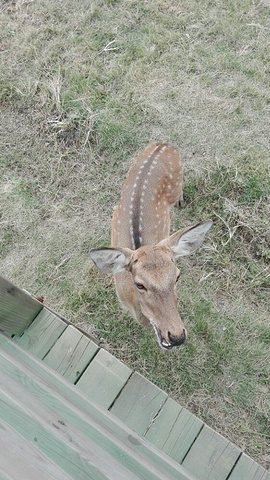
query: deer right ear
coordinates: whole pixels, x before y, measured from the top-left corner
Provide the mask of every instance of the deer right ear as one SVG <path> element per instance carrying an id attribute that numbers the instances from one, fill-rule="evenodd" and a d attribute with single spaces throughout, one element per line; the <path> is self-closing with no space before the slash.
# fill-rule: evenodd
<path id="1" fill-rule="evenodd" d="M 131 251 L 128 249 L 104 248 L 99 248 L 90 250 L 90 257 L 98 269 L 103 273 L 115 274 L 126 270 L 127 265 L 130 263 L 131 255 Z"/>

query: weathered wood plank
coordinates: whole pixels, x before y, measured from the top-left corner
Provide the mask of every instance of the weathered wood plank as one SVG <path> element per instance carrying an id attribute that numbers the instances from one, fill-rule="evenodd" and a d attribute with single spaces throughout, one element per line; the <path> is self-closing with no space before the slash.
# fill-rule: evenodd
<path id="1" fill-rule="evenodd" d="M 66 323 L 58 317 L 45 308 L 43 308 L 34 321 L 25 332 L 22 336 L 16 339 L 16 341 L 33 354 L 37 357 L 42 359 L 49 351 L 63 332 L 67 327 Z"/>
<path id="2" fill-rule="evenodd" d="M 127 453 L 127 449 L 125 444 L 119 447 L 117 440 L 113 435 L 111 440 L 108 430 L 105 435 L 100 430 L 100 425 L 97 423 L 95 428 L 89 416 L 82 417 L 79 411 L 75 409 L 70 409 L 65 400 L 61 401 L 57 395 L 52 395 L 48 390 L 43 388 L 33 377 L 26 374 L 24 368 L 16 365 L 0 354 L 0 364 L 2 368 L 0 371 L 0 384 L 6 386 L 2 389 L 16 401 L 21 403 L 27 407 L 28 405 L 32 414 L 38 413 L 38 419 L 46 420 L 58 429 L 62 428 L 58 425 L 64 425 L 64 429 L 69 438 L 73 438 L 78 446 L 78 439 L 74 437 L 74 431 L 72 434 L 72 428 L 74 427 L 85 435 L 98 445 L 104 449 L 104 453 L 111 455 L 117 460 L 119 458 L 124 467 L 133 467 L 133 473 L 145 480 L 168 479 L 168 475 L 159 471 L 156 466 L 151 465 L 151 468 L 146 469 L 142 462 L 135 464 L 134 459 L 134 452 L 130 457 Z M 16 393 L 20 390 L 20 396 Z M 108 448 L 111 441 L 111 449 Z M 128 473 L 128 478 L 132 477 Z"/>
<path id="3" fill-rule="evenodd" d="M 0 311 L 0 329 L 11 334 L 21 335 L 41 310 L 43 306 L 40 302 L 24 291 L 20 289 L 4 278 L 0 276 L 0 296 L 1 300 Z"/>
<path id="4" fill-rule="evenodd" d="M 192 446 L 182 464 L 189 471 L 200 478 L 200 480 L 226 480 L 241 453 L 240 449 L 234 445 L 212 429 L 204 425 L 198 437 Z"/>
<path id="5" fill-rule="evenodd" d="M 98 345 L 93 342 L 71 325 L 69 325 L 45 357 L 44 362 L 62 375 L 68 380 L 74 384 L 94 356 L 99 348 Z"/>
<path id="6" fill-rule="evenodd" d="M 79 379 L 76 386 L 85 393 L 90 399 L 95 401 L 106 408 L 109 408 L 125 384 L 132 372 L 129 368 L 105 350 L 101 349 Z"/>
<path id="7" fill-rule="evenodd" d="M 270 472 L 268 472 L 249 457 L 245 454 L 242 454 L 231 474 L 228 478 L 228 480 L 270 480 Z"/>
<path id="8" fill-rule="evenodd" d="M 12 380 L 2 371 L 0 371 L 1 384 L 0 397 L 0 415 L 10 426 L 16 430 L 29 441 L 34 442 L 36 447 L 67 473 L 75 478 L 79 480 L 125 480 L 129 478 L 132 480 L 138 480 L 137 475 L 131 473 L 115 459 L 109 455 L 105 453 L 103 449 L 98 446 L 70 424 L 63 422 L 62 418 L 55 414 L 50 407 L 46 407 L 40 402 L 24 388 L 16 382 Z"/>
<path id="9" fill-rule="evenodd" d="M 118 448 L 117 441 L 113 435 L 110 452 L 107 448 L 111 439 L 107 437 L 109 432 L 102 436 L 99 425 L 94 429 L 93 424 L 90 418 L 81 418 L 81 413 L 70 408 L 65 401 L 61 402 L 57 395 L 52 395 L 47 389 L 43 389 L 33 378 L 25 373 L 23 367 L 16 365 L 0 353 L 0 382 L 2 389 L 0 396 L 3 400 L 4 407 L 0 404 L 0 413 L 4 414 L 7 421 L 24 435 L 27 431 L 31 439 L 35 438 L 35 445 L 40 448 L 55 461 L 59 462 L 60 451 L 62 456 L 66 458 L 67 453 L 71 456 L 72 461 L 76 461 L 78 468 L 83 469 L 85 456 L 87 449 L 92 448 L 90 457 L 92 464 L 95 459 L 95 455 L 100 454 L 98 448 L 102 446 L 102 453 L 112 470 L 110 479 L 127 478 L 131 479 L 140 478 L 146 480 L 168 480 L 176 477 L 163 472 L 153 464 L 149 468 L 149 460 L 144 466 L 141 462 L 134 466 L 134 451 L 131 457 L 127 454 L 126 445 L 122 443 L 122 448 Z M 72 456 L 72 452 L 67 452 L 65 444 L 67 439 L 83 457 L 82 465 L 80 458 Z M 48 452 L 46 444 L 49 436 L 53 436 L 51 441 L 58 452 L 55 457 L 51 450 Z M 130 462 L 133 462 L 133 475 L 130 470 Z M 89 444 L 90 436 L 96 448 Z M 66 467 L 61 463 L 62 468 L 68 471 Z M 34 430 L 30 432 L 31 425 Z M 21 418 L 18 420 L 19 412 Z M 86 458 L 89 459 L 89 453 Z"/>
<path id="10" fill-rule="evenodd" d="M 195 416 L 170 398 L 168 398 L 161 410 L 150 426 L 144 437 L 178 462 L 181 463 L 200 431 L 204 423 Z"/>
<path id="11" fill-rule="evenodd" d="M 98 442 L 99 437 L 98 433 L 104 435 L 104 438 L 112 441 L 134 459 L 139 465 L 149 461 L 152 470 L 158 469 L 166 472 L 166 479 L 173 478 L 179 480 L 196 480 L 194 476 L 186 471 L 182 466 L 171 460 L 162 452 L 128 428 L 124 423 L 105 409 L 87 399 L 86 395 L 46 365 L 24 350 L 10 338 L 5 335 L 0 333 L 1 354 L 11 363 L 15 365 L 19 370 L 29 370 L 30 382 L 33 386 L 33 390 L 38 396 L 39 388 L 43 388 L 41 395 L 49 396 L 49 394 L 54 396 L 54 400 L 50 402 L 50 406 L 56 408 L 55 398 L 59 398 L 61 402 L 61 410 L 56 412 L 60 419 L 65 412 L 68 406 L 76 411 L 76 415 L 80 416 L 83 424 L 89 434 L 90 430 L 89 427 L 90 417 L 93 424 L 93 428 L 96 428 L 95 441 Z M 11 375 L 7 364 L 2 365 L 2 369 Z M 15 371 L 17 382 L 20 377 L 19 371 Z M 23 376 L 22 380 L 23 384 L 29 383 Z M 135 473 L 139 469 L 136 465 Z M 46 389 L 46 395 L 42 392 Z M 73 418 L 71 414 L 69 421 Z"/>
<path id="12" fill-rule="evenodd" d="M 9 478 L 13 480 L 20 480 L 24 478 L 28 480 L 46 480 L 50 479 L 59 480 L 71 480 L 71 477 L 67 474 L 38 450 L 33 444 L 28 441 L 15 430 L 10 427 L 4 420 L 0 419 L 0 478 Z"/>
<path id="13" fill-rule="evenodd" d="M 123 421 L 138 434 L 143 435 L 161 408 L 167 398 L 167 394 L 136 372 L 132 376 L 113 405 L 111 411 Z"/>
<path id="14" fill-rule="evenodd" d="M 14 480 L 14 478 L 13 478 L 7 474 L 5 473 L 4 472 L 1 467 L 1 464 L 0 466 L 0 480 Z"/>

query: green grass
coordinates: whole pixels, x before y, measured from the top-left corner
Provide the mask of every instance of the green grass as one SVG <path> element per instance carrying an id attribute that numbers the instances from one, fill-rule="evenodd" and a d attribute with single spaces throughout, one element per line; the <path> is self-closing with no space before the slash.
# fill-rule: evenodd
<path id="1" fill-rule="evenodd" d="M 269 54 L 269 13 L 266 3 L 248 0 L 219 2 L 125 1 L 66 2 L 61 3 L 39 0 L 35 2 L 6 2 L 0 9 L 1 43 L 0 76 L 1 155 L 0 162 L 0 272 L 35 295 L 44 295 L 49 306 L 93 332 L 103 345 L 119 358 L 157 384 L 264 465 L 269 465 L 269 270 L 270 248 L 269 225 Z M 110 216 L 119 199 L 121 187 L 132 159 L 150 141 L 172 141 L 180 147 L 185 171 L 185 209 L 172 211 L 172 230 L 209 218 L 213 218 L 214 224 L 202 248 L 194 255 L 179 263 L 182 273 L 179 289 L 179 310 L 188 330 L 188 341 L 184 347 L 165 353 L 158 348 L 152 331 L 138 325 L 119 309 L 111 277 L 99 275 L 90 263 L 88 252 L 90 248 L 110 244 Z"/>

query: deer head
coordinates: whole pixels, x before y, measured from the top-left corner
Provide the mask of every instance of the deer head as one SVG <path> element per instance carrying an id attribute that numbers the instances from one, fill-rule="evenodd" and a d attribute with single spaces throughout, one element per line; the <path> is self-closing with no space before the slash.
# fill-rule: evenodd
<path id="1" fill-rule="evenodd" d="M 158 343 L 161 348 L 168 349 L 184 343 L 187 336 L 186 330 L 179 316 L 177 305 L 177 284 L 180 274 L 175 262 L 178 258 L 192 254 L 202 243 L 206 234 L 212 225 L 212 220 L 207 220 L 196 225 L 182 229 L 154 245 L 144 245 L 135 250 L 119 247 L 91 249 L 90 257 L 101 272 L 114 275 L 119 301 L 130 310 L 139 323 L 152 325 L 156 335 Z"/>

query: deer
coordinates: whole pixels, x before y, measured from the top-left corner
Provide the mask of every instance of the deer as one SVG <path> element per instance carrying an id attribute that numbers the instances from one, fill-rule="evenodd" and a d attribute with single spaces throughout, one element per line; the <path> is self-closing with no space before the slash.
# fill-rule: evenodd
<path id="1" fill-rule="evenodd" d="M 122 190 L 120 202 L 113 212 L 111 227 L 111 247 L 96 248 L 90 249 L 90 257 L 98 269 L 104 274 L 113 274 L 116 291 L 120 305 L 130 313 L 137 322 L 145 326 L 152 326 L 154 330 L 158 344 L 163 350 L 169 350 L 184 343 L 187 337 L 187 331 L 178 313 L 177 298 L 177 285 L 180 275 L 180 271 L 175 263 L 178 258 L 192 254 L 202 243 L 206 234 L 212 225 L 212 220 L 208 219 L 194 225 L 183 228 L 170 235 L 170 206 L 174 205 L 183 206 L 183 169 L 178 148 L 167 143 L 150 143 L 135 159 L 130 168 Z"/>

